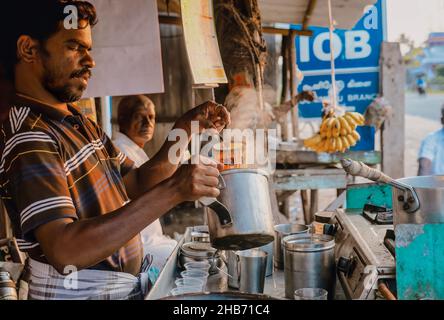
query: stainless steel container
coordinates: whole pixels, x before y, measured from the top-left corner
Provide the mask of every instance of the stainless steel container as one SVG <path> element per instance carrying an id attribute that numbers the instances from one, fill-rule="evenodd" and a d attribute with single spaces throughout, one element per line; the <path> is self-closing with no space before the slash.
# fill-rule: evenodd
<path id="1" fill-rule="evenodd" d="M 235 252 L 239 260 L 238 268 L 239 276 L 239 288 L 240 292 L 249 293 L 263 293 L 264 289 L 266 267 L 267 265 L 267 253 L 259 249 L 252 249 L 248 250 Z"/>
<path id="2" fill-rule="evenodd" d="M 405 201 L 409 196 L 404 190 L 397 188 L 393 188 L 393 198 L 394 220 L 394 225 L 403 224 L 429 224 L 444 223 L 444 176 L 421 176 L 417 177 L 410 177 L 396 180 L 396 182 L 412 187 L 419 200 L 419 209 L 414 212 L 408 212 L 406 209 Z"/>
<path id="3" fill-rule="evenodd" d="M 388 184 L 393 187 L 393 199 L 394 225 L 407 224 L 431 224 L 444 223 L 444 176 L 425 176 L 405 178 L 396 180 L 375 169 L 369 167 L 362 163 L 347 159 L 342 159 L 341 162 L 343 167 L 346 172 L 354 176 L 360 176 L 374 181 Z"/>
<path id="4" fill-rule="evenodd" d="M 214 274 L 218 272 L 223 263 L 222 259 L 220 257 L 219 251 L 211 247 L 209 243 L 197 242 L 189 242 L 183 244 L 179 250 L 178 255 L 178 260 L 179 268 L 183 270 L 185 263 L 189 262 L 200 261 L 208 261 L 210 264 L 210 268 L 209 270 L 210 274 Z"/>
<path id="5" fill-rule="evenodd" d="M 275 235 L 273 256 L 274 254 L 274 267 L 280 270 L 284 269 L 284 258 L 282 242 L 282 238 L 288 235 L 297 234 L 304 234 L 309 232 L 309 227 L 305 225 L 297 224 L 281 224 L 274 226 Z"/>
<path id="6" fill-rule="evenodd" d="M 301 288 L 322 288 L 328 291 L 328 295 L 329 299 L 333 299 L 335 294 L 336 276 L 336 270 L 334 249 L 335 243 L 334 238 L 326 235 L 308 234 L 299 234 L 295 235 L 290 235 L 283 238 L 284 252 L 285 278 L 285 297 L 289 299 L 294 299 L 294 291 Z"/>
<path id="7" fill-rule="evenodd" d="M 265 171 L 253 169 L 233 169 L 224 171 L 221 174 L 225 182 L 225 188 L 221 190 L 218 200 L 227 207 L 231 215 L 232 220 L 232 224 L 227 227 L 222 226 L 218 217 L 211 209 L 207 208 L 210 237 L 211 243 L 213 247 L 223 250 L 243 250 L 260 247 L 272 242 L 274 238 L 273 231 L 273 219 L 270 198 L 268 176 Z"/>
<path id="8" fill-rule="evenodd" d="M 255 290 L 259 290 L 261 282 L 263 292 L 263 281 L 267 275 L 268 261 L 268 253 L 261 248 L 256 248 L 243 251 L 225 251 L 227 260 L 228 286 L 235 289 L 240 289 L 241 285 L 241 275 L 242 271 L 241 260 L 243 267 L 243 292 L 253 292 L 253 285 L 253 281 L 256 285 Z M 265 270 L 261 270 L 264 268 L 263 263 L 265 263 Z M 254 291 L 255 292 L 261 292 L 259 291 Z"/>
<path id="9" fill-rule="evenodd" d="M 9 272 L 4 271 L 0 271 L 0 300 L 18 300 L 17 292 L 16 287 L 9 273 Z"/>

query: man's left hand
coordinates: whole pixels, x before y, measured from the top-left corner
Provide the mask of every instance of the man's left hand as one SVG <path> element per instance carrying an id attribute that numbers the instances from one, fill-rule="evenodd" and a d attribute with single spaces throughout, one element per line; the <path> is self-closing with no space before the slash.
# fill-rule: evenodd
<path id="1" fill-rule="evenodd" d="M 231 122 L 230 115 L 228 111 L 224 106 L 217 103 L 213 101 L 208 101 L 192 109 L 186 113 L 181 117 L 179 121 L 189 127 L 192 121 L 199 121 L 199 128 L 200 132 L 209 129 L 216 129 L 219 133 Z"/>

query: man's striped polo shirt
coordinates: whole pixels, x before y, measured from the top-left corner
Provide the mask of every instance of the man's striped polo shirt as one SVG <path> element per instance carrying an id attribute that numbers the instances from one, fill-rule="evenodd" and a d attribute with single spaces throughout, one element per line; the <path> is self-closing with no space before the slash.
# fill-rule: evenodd
<path id="1" fill-rule="evenodd" d="M 72 219 L 73 221 L 92 218 L 112 212 L 122 207 L 129 201 L 122 177 L 133 168 L 133 162 L 117 149 L 99 126 L 81 114 L 77 108 L 69 105 L 69 111 L 58 109 L 22 95 L 17 95 L 15 103 L 10 109 L 9 118 L 2 125 L 2 138 L 0 142 L 0 152 L 1 156 L 0 171 L 1 195 L 11 220 L 21 250 L 26 252 L 34 259 L 43 263 L 47 262 L 34 235 L 34 230 L 40 226 L 56 219 Z M 137 236 L 114 254 L 90 269 L 125 272 L 137 275 L 140 270 L 142 259 L 142 247 L 140 236 Z"/>

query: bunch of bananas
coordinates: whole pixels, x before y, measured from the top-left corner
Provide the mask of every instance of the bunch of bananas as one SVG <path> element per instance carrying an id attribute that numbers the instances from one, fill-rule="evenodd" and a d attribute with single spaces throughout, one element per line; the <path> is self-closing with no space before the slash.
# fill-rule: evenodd
<path id="1" fill-rule="evenodd" d="M 357 112 L 348 112 L 338 118 L 334 113 L 331 112 L 323 118 L 320 128 L 320 132 L 308 139 L 304 140 L 304 146 L 318 152 L 325 152 L 329 153 L 340 152 L 344 152 L 357 144 L 357 143 L 361 138 L 355 127 L 364 125 L 365 121 L 364 116 Z"/>

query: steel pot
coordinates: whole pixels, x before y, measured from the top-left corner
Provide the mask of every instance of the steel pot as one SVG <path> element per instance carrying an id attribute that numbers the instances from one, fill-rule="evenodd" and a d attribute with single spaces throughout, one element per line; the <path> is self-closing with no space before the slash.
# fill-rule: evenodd
<path id="1" fill-rule="evenodd" d="M 404 200 L 409 199 L 409 194 L 402 190 L 397 188 L 393 188 L 393 199 L 394 221 L 394 225 L 403 224 L 431 224 L 444 223 L 444 176 L 421 176 L 419 177 L 413 177 L 396 180 L 398 182 L 412 187 L 419 201 L 419 208 L 414 212 L 408 212 L 405 208 Z"/>
<path id="2" fill-rule="evenodd" d="M 329 299 L 333 299 L 335 294 L 336 276 L 335 254 L 334 252 L 335 242 L 332 236 L 313 234 L 296 234 L 283 237 L 284 251 L 285 281 L 285 296 L 290 299 L 294 298 L 294 291 L 303 288 L 321 288 L 327 290 Z"/>
<path id="3" fill-rule="evenodd" d="M 222 225 L 219 218 L 212 209 L 207 208 L 208 221 L 211 243 L 214 248 L 225 250 L 243 250 L 260 247 L 272 242 L 274 238 L 273 231 L 273 218 L 270 200 L 268 176 L 264 171 L 257 169 L 232 169 L 221 172 L 225 183 L 225 188 L 221 190 L 218 200 L 229 210 L 231 217 L 231 225 Z"/>
<path id="4" fill-rule="evenodd" d="M 185 263 L 189 262 L 200 261 L 208 261 L 210 264 L 209 274 L 213 274 L 217 273 L 219 268 L 224 264 L 220 256 L 220 252 L 215 249 L 211 247 L 209 243 L 199 242 L 187 242 L 182 245 L 178 253 L 178 264 L 179 268 L 183 270 Z"/>
<path id="5" fill-rule="evenodd" d="M 309 227 L 305 225 L 299 224 L 279 224 L 274 227 L 275 233 L 274 249 L 273 253 L 274 257 L 274 267 L 281 270 L 284 269 L 284 257 L 283 253 L 282 240 L 284 236 L 295 234 L 309 233 Z"/>
<path id="6" fill-rule="evenodd" d="M 347 159 L 341 161 L 346 172 L 355 176 L 360 176 L 371 180 L 377 182 L 385 183 L 393 186 L 393 203 L 394 225 L 405 224 L 429 224 L 444 223 L 444 176 L 423 176 L 406 178 L 395 180 L 377 170 L 370 168 L 364 164 Z"/>

